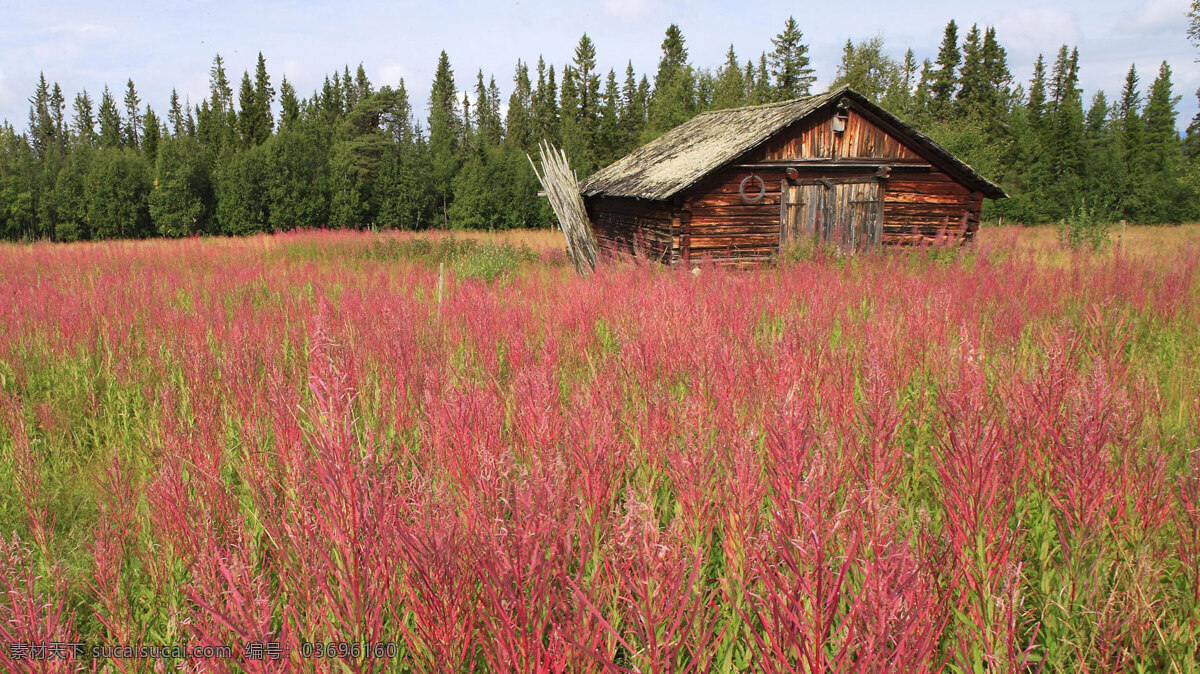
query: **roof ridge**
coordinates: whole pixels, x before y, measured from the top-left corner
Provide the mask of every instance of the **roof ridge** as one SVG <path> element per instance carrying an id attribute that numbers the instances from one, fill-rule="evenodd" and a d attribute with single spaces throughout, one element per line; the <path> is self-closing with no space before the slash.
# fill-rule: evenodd
<path id="1" fill-rule="evenodd" d="M 724 108 L 705 111 L 696 115 L 697 117 L 707 115 L 746 111 L 753 109 L 762 109 L 784 107 L 801 103 L 806 103 L 821 96 L 821 94 L 811 94 L 813 95 L 799 97 L 780 101 L 775 101 L 767 103 L 747 105 L 730 108 Z"/>

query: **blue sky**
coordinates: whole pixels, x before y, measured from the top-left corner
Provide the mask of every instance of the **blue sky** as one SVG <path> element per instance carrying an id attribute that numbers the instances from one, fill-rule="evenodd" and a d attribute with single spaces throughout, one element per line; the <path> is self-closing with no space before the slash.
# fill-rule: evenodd
<path id="1" fill-rule="evenodd" d="M 275 86 L 285 74 L 302 96 L 310 95 L 329 71 L 362 62 L 375 85 L 394 84 L 403 77 L 416 104 L 423 110 L 438 52 L 447 50 L 460 88 L 471 88 L 477 69 L 495 75 L 506 99 L 517 58 L 536 63 L 539 53 L 556 66 L 569 61 L 579 36 L 586 30 L 597 44 L 599 65 L 622 72 L 628 58 L 639 73 L 654 73 L 665 28 L 672 22 L 680 24 L 694 65 L 716 68 L 732 42 L 742 62 L 770 48 L 770 40 L 790 14 L 796 17 L 808 43 L 821 88 L 833 79 L 844 41 L 880 35 L 896 58 L 910 45 L 920 58 L 934 57 L 945 23 L 953 17 L 966 29 L 973 23 L 995 26 L 1017 80 L 1027 82 L 1039 51 L 1052 59 L 1060 44 L 1078 45 L 1086 100 L 1099 88 L 1115 97 L 1131 62 L 1138 65 L 1144 96 L 1163 59 L 1171 63 L 1183 129 L 1197 110 L 1195 91 L 1200 85 L 1200 52 L 1185 39 L 1188 0 L 1011 1 L 972 4 L 954 0 L 829 2 L 704 2 L 697 0 L 590 0 L 575 3 L 534 0 L 483 2 L 440 0 L 325 3 L 280 0 L 144 2 L 0 2 L 0 116 L 23 128 L 39 70 L 62 85 L 69 100 L 84 87 L 97 99 L 106 82 L 119 98 L 131 76 L 143 100 L 163 113 L 173 85 L 194 103 L 208 95 L 208 70 L 215 53 L 223 55 L 235 88 L 243 70 L 252 70 L 258 51 L 263 51 Z"/>

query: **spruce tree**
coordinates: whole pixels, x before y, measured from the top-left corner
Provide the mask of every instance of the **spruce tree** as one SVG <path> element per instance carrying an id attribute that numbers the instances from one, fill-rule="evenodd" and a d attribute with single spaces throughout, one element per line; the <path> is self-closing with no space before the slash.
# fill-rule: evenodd
<path id="1" fill-rule="evenodd" d="M 257 116 L 254 126 L 254 144 L 262 144 L 269 138 L 274 129 L 274 118 L 273 109 L 275 90 L 271 85 L 263 54 L 259 51 L 257 59 L 254 87 L 255 108 Z"/>
<path id="2" fill-rule="evenodd" d="M 296 123 L 300 116 L 300 103 L 296 95 L 294 88 L 290 82 L 285 77 L 281 80 L 280 91 L 281 114 L 280 123 L 281 128 L 286 128 Z"/>
<path id="3" fill-rule="evenodd" d="M 596 52 L 595 47 L 588 35 L 584 32 L 575 49 L 572 65 L 564 69 L 561 84 L 560 104 L 561 114 L 560 140 L 579 173 L 584 176 L 593 169 L 596 150 L 596 134 L 599 120 L 600 86 L 599 75 L 596 70 Z"/>
<path id="4" fill-rule="evenodd" d="M 1147 161 L 1147 170 L 1152 174 L 1162 174 L 1173 175 L 1180 152 L 1176 130 L 1176 106 L 1178 99 L 1172 93 L 1171 70 L 1167 62 L 1163 60 L 1158 74 L 1150 89 L 1145 110 L 1145 138 Z"/>
<path id="5" fill-rule="evenodd" d="M 52 86 L 49 101 L 49 109 L 54 131 L 54 140 L 53 144 L 59 159 L 65 158 L 68 129 L 65 120 L 65 98 L 59 85 L 56 81 Z"/>
<path id="6" fill-rule="evenodd" d="M 481 144 L 488 147 L 498 147 L 502 139 L 502 127 L 497 103 L 494 99 L 492 92 L 495 87 L 494 78 L 491 83 L 491 88 L 485 85 L 481 68 L 477 74 L 477 82 L 475 92 L 476 126 Z"/>
<path id="7" fill-rule="evenodd" d="M 789 16 L 782 31 L 772 39 L 773 50 L 770 55 L 771 73 L 775 81 L 775 99 L 780 100 L 809 95 L 815 77 L 808 54 L 808 46 L 803 43 L 803 36 L 794 17 Z"/>
<path id="8" fill-rule="evenodd" d="M 713 108 L 718 109 L 737 107 L 745 104 L 745 81 L 732 43 L 727 53 L 725 64 L 718 70 L 713 99 Z"/>
<path id="9" fill-rule="evenodd" d="M 99 108 L 99 139 L 101 147 L 108 148 L 116 148 L 121 146 L 121 120 L 119 112 L 111 92 L 106 84 L 103 92 Z"/>
<path id="10" fill-rule="evenodd" d="M 73 130 L 80 144 L 89 147 L 95 146 L 96 141 L 96 123 L 93 110 L 93 103 L 86 89 L 75 96 L 74 107 Z"/>
<path id="11" fill-rule="evenodd" d="M 757 73 L 755 79 L 755 88 L 752 98 L 752 102 L 756 104 L 761 104 L 771 102 L 776 94 L 776 89 L 772 86 L 769 73 L 767 56 L 764 51 L 760 56 Z"/>
<path id="12" fill-rule="evenodd" d="M 995 28 L 989 27 L 985 32 L 983 47 L 983 65 L 987 87 L 983 102 L 985 115 L 998 121 L 1001 114 L 1008 111 L 1011 105 L 1013 78 L 1008 66 L 1006 49 L 997 40 Z"/>
<path id="13" fill-rule="evenodd" d="M 649 116 L 646 140 L 655 137 L 689 119 L 695 113 L 694 74 L 688 61 L 684 38 L 678 25 L 671 23 L 661 46 L 662 52 L 649 105 Z"/>
<path id="14" fill-rule="evenodd" d="M 1034 66 L 1034 71 L 1030 86 L 1030 91 L 1026 107 L 1029 121 L 1032 131 L 1040 136 L 1043 128 L 1043 122 L 1046 112 L 1046 80 L 1045 65 L 1043 55 L 1039 54 Z"/>
<path id="15" fill-rule="evenodd" d="M 124 142 L 127 147 L 138 148 L 141 134 L 142 120 L 142 115 L 140 111 L 140 99 L 135 89 L 133 81 L 129 78 L 124 99 L 126 113 L 124 131 Z"/>
<path id="16" fill-rule="evenodd" d="M 507 140 L 522 152 L 531 153 L 534 148 L 532 119 L 533 109 L 533 90 L 529 75 L 528 66 L 518 59 L 513 78 L 514 87 L 509 99 L 505 123 Z"/>
<path id="17" fill-rule="evenodd" d="M 597 138 L 595 159 L 597 164 L 597 168 L 605 166 L 621 156 L 622 141 L 621 116 L 621 94 L 615 71 L 610 69 L 605 81 Z"/>
<path id="18" fill-rule="evenodd" d="M 1184 143 L 1184 154 L 1194 166 L 1200 159 L 1200 112 L 1197 112 L 1187 127 Z M 1197 102 L 1200 102 L 1200 88 L 1196 93 Z"/>
<path id="19" fill-rule="evenodd" d="M 257 106 L 258 105 L 253 86 L 248 72 L 244 72 L 240 87 L 238 100 L 239 110 L 237 117 L 237 128 L 242 148 L 248 148 L 255 144 L 257 131 L 256 127 L 260 116 Z"/>
<path id="20" fill-rule="evenodd" d="M 142 119 L 141 142 L 141 149 L 151 166 L 157 157 L 158 146 L 162 133 L 161 123 L 157 116 L 152 110 L 151 106 L 147 105 L 145 114 Z"/>
<path id="21" fill-rule="evenodd" d="M 449 208 L 452 195 L 453 180 L 460 162 L 459 149 L 462 142 L 463 124 L 456 111 L 456 87 L 453 74 L 446 51 L 442 51 L 439 57 L 429 99 L 429 149 L 431 154 L 433 191 L 436 197 L 444 226 L 449 226 Z"/>
<path id="22" fill-rule="evenodd" d="M 547 68 L 543 58 L 539 56 L 537 71 L 537 85 L 533 95 L 533 115 L 532 126 L 534 131 L 533 144 L 537 145 L 544 141 L 555 143 L 559 143 L 558 128 L 558 98 L 556 78 L 553 64 Z"/>
<path id="23" fill-rule="evenodd" d="M 933 63 L 929 59 L 925 59 L 922 64 L 919 81 L 914 96 L 914 113 L 917 118 L 927 118 L 933 116 L 934 98 L 933 85 L 936 77 Z"/>
<path id="24" fill-rule="evenodd" d="M 1139 80 L 1136 70 L 1136 65 L 1130 65 L 1120 97 L 1116 105 L 1115 114 L 1121 157 L 1126 173 L 1130 175 L 1144 172 L 1143 160 L 1145 148 L 1144 142 L 1145 126 L 1140 116 L 1141 96 L 1138 88 Z"/>
<path id="25" fill-rule="evenodd" d="M 918 84 L 919 71 L 914 51 L 910 48 L 906 51 L 903 63 L 899 66 L 898 77 L 894 87 L 889 91 L 884 102 L 884 106 L 904 117 L 911 117 L 914 112 L 914 100 L 915 88 Z"/>
<path id="26" fill-rule="evenodd" d="M 38 161 L 43 161 L 54 144 L 55 128 L 54 122 L 50 109 L 50 89 L 44 75 L 41 74 L 34 95 L 30 97 L 29 126 L 28 136 L 30 144 Z"/>
<path id="27" fill-rule="evenodd" d="M 977 24 L 974 24 L 968 34 L 962 48 L 963 58 L 959 79 L 959 87 L 956 95 L 957 113 L 961 116 L 984 113 L 986 90 L 988 86 L 984 63 L 983 42 L 982 34 Z"/>
<path id="28" fill-rule="evenodd" d="M 630 60 L 627 64 L 620 121 L 622 140 L 617 153 L 619 157 L 635 147 L 643 131 L 646 122 L 647 104 L 645 78 L 639 83 L 635 77 L 635 73 Z"/>
<path id="29" fill-rule="evenodd" d="M 941 120 L 947 118 L 951 112 L 951 103 L 957 90 L 958 84 L 957 70 L 961 61 L 961 53 L 958 46 L 957 23 L 952 19 L 946 26 L 936 62 L 937 68 L 933 76 L 931 87 L 933 110 L 933 115 Z"/>
<path id="30" fill-rule="evenodd" d="M 184 120 L 182 108 L 178 96 L 177 91 L 173 88 L 171 94 L 167 118 L 168 124 L 174 136 L 177 137 L 184 135 Z"/>

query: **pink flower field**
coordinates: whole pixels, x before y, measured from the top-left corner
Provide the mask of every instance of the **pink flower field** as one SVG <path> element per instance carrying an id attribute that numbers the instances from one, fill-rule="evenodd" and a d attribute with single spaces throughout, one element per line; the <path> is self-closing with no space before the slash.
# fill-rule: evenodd
<path id="1" fill-rule="evenodd" d="M 752 272 L 701 267 L 699 274 L 638 262 L 609 262 L 590 278 L 577 278 L 552 236 L 535 237 L 534 249 L 432 235 L 314 232 L 235 238 L 0 247 L 0 670 L 22 671 L 196 672 L 856 672 L 1197 671 L 1200 648 L 1200 227 L 1138 229 L 1100 253 L 1067 253 L 1042 229 L 990 228 L 966 251 L 912 250 L 847 260 L 816 254 Z M 194 649 L 188 658 L 142 647 Z"/>

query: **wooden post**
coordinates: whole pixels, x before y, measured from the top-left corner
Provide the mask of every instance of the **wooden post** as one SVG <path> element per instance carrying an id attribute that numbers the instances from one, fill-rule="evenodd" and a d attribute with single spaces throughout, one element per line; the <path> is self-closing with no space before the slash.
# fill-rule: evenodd
<path id="1" fill-rule="evenodd" d="M 436 294 L 437 300 L 437 308 L 439 317 L 441 316 L 442 309 L 445 279 L 445 262 L 439 262 L 439 271 Z"/>

